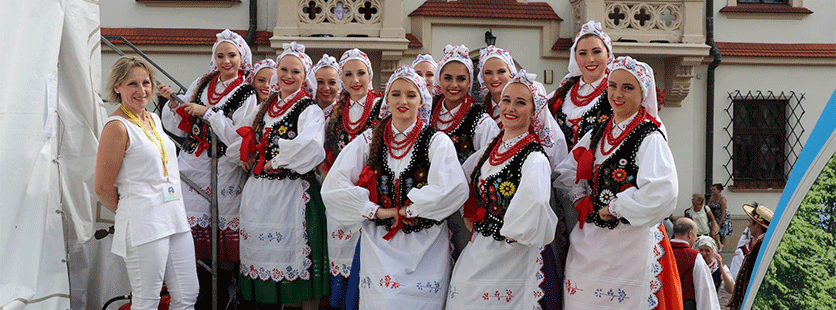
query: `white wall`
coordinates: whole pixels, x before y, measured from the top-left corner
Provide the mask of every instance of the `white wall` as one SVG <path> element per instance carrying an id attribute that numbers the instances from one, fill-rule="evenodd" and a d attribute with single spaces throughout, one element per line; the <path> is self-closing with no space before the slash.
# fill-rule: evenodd
<path id="1" fill-rule="evenodd" d="M 149 7 L 139 2 L 123 0 L 119 1 L 101 1 L 101 27 L 153 28 L 192 28 L 221 29 L 225 28 L 243 30 L 248 29 L 249 19 L 249 0 L 245 0 L 228 8 L 196 7 Z M 267 7 L 266 2 L 273 2 L 268 0 L 263 0 L 259 2 L 259 7 Z M 260 9 L 261 16 L 269 17 L 265 9 Z"/>
<path id="2" fill-rule="evenodd" d="M 754 19 L 729 19 L 725 13 L 719 13 L 719 10 L 727 5 L 727 0 L 713 0 L 715 11 L 715 40 L 719 42 L 745 42 L 768 43 L 836 43 L 836 2 L 831 0 L 803 0 L 803 7 L 809 9 L 815 13 L 807 15 L 800 20 Z"/>

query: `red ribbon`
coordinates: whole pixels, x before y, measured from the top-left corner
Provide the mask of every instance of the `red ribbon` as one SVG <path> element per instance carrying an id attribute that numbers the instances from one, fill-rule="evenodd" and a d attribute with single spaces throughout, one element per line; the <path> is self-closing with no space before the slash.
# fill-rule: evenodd
<path id="1" fill-rule="evenodd" d="M 365 166 L 362 171 L 359 177 L 357 184 L 359 186 L 365 188 L 369 191 L 369 200 L 377 204 L 378 199 L 377 194 L 377 185 L 376 176 L 374 170 L 369 166 Z"/>
<path id="2" fill-rule="evenodd" d="M 588 149 L 582 146 L 580 146 L 575 148 L 572 152 L 577 164 L 576 179 L 575 183 L 577 184 L 580 180 L 587 180 L 592 178 L 592 173 L 594 160 L 593 149 Z"/>
<path id="3" fill-rule="evenodd" d="M 192 116 L 185 111 L 185 106 L 181 106 L 175 110 L 176 113 L 181 116 L 181 120 L 179 124 L 178 125 L 178 129 L 179 129 L 189 134 L 191 133 L 191 129 L 193 122 Z"/>
<path id="4" fill-rule="evenodd" d="M 552 114 L 556 114 L 558 110 L 562 105 L 564 100 L 564 98 L 556 98 L 555 102 L 552 106 L 551 109 Z M 557 97 L 557 93 L 553 96 Z"/>
<path id="5" fill-rule="evenodd" d="M 478 200 L 476 197 L 476 191 L 475 186 L 470 186 L 470 192 L 468 198 L 464 204 L 463 209 L 463 217 L 473 219 L 476 213 L 479 208 Z"/>
<path id="6" fill-rule="evenodd" d="M 575 207 L 578 212 L 578 216 L 577 219 L 579 224 L 579 228 L 582 229 L 585 223 L 585 219 L 588 215 L 592 213 L 593 209 L 593 205 L 592 203 L 591 196 L 587 195 L 576 203 Z"/>
<path id="7" fill-rule="evenodd" d="M 266 154 L 265 153 L 270 131 L 271 131 L 271 127 L 266 127 L 261 140 L 259 144 L 255 144 L 254 133 L 253 129 L 248 126 L 244 126 L 235 131 L 243 138 L 241 149 L 240 159 L 244 161 L 248 160 L 248 155 L 251 153 L 257 153 L 259 157 L 259 160 L 253 170 L 254 174 L 262 174 Z"/>

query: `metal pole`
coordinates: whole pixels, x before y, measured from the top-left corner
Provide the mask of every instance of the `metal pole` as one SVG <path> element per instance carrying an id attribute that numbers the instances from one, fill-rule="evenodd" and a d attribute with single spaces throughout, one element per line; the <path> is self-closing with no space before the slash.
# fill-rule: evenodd
<path id="1" fill-rule="evenodd" d="M 211 191 L 210 209 L 211 213 L 211 229 L 212 241 L 211 245 L 212 267 L 212 310 L 218 310 L 218 250 L 219 230 L 217 185 L 218 171 L 218 143 L 219 143 L 217 135 L 211 132 L 211 139 L 212 147 L 210 147 L 211 163 L 210 183 Z"/>
<path id="2" fill-rule="evenodd" d="M 104 37 L 112 39 L 120 40 L 121 41 L 128 46 L 147 61 L 153 66 L 157 69 L 163 74 L 170 80 L 176 84 L 182 89 L 188 89 L 180 83 L 158 65 L 145 54 L 129 41 L 121 36 L 104 36 Z"/>

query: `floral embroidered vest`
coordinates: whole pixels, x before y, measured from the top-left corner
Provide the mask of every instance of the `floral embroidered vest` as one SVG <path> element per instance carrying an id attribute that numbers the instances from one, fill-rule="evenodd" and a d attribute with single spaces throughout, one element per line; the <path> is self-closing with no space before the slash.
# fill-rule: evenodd
<path id="1" fill-rule="evenodd" d="M 656 131 L 661 132 L 657 126 L 649 121 L 645 121 L 634 129 L 609 158 L 601 164 L 594 167 L 591 196 L 593 204 L 593 211 L 586 217 L 585 222 L 594 224 L 599 227 L 613 229 L 621 223 L 629 225 L 629 221 L 623 218 L 605 221 L 600 218 L 598 211 L 602 208 L 607 207 L 616 194 L 632 187 L 637 187 L 636 177 L 639 169 L 636 160 L 636 156 L 641 143 L 646 136 Z M 607 143 L 602 140 L 604 126 L 599 126 L 593 133 L 590 147 L 600 147 L 598 143 Z"/>
<path id="2" fill-rule="evenodd" d="M 478 182 L 479 186 L 475 193 L 481 209 L 485 209 L 485 214 L 484 219 L 473 223 L 474 230 L 487 237 L 491 236 L 498 241 L 508 241 L 499 233 L 504 223 L 504 216 L 511 201 L 515 194 L 520 184 L 521 176 L 521 168 L 526 158 L 533 152 L 542 152 L 545 156 L 545 151 L 539 143 L 532 141 L 511 158 L 509 163 L 498 173 L 488 177 L 483 181 L 480 180 L 481 176 L 481 167 L 478 167 L 472 182 Z"/>
<path id="3" fill-rule="evenodd" d="M 408 200 L 407 193 L 414 188 L 421 188 L 427 184 L 428 171 L 430 167 L 429 154 L 429 145 L 436 130 L 429 126 L 424 126 L 413 147 L 413 153 L 407 168 L 396 177 L 394 173 L 388 166 L 388 147 L 383 143 L 374 156 L 374 164 L 373 168 L 378 186 L 377 204 L 384 208 L 404 207 L 412 203 Z M 415 217 L 412 224 L 404 224 L 402 229 L 404 233 L 416 232 L 433 226 L 442 224 L 443 222 L 420 217 Z M 393 218 L 373 220 L 377 226 L 383 226 L 389 231 Z"/>
<path id="4" fill-rule="evenodd" d="M 477 125 L 484 111 L 481 105 L 473 103 L 467 113 L 455 129 L 448 134 L 456 149 L 458 159 L 461 164 L 465 162 L 471 155 L 477 151 L 474 146 L 474 138 Z M 432 109 L 441 108 L 437 106 L 443 100 L 438 100 Z"/>
<path id="5" fill-rule="evenodd" d="M 199 145 L 204 142 L 209 144 L 210 149 L 212 141 L 209 132 L 209 122 L 199 117 L 193 117 L 192 120 L 191 132 L 188 133 L 182 145 L 185 152 L 192 154 L 197 150 Z M 223 115 L 231 119 L 234 112 L 243 105 L 244 101 L 251 96 L 256 95 L 255 89 L 248 83 L 244 83 L 236 89 L 224 105 L 211 108 L 214 112 L 222 111 Z M 197 91 L 191 102 L 206 106 L 201 100 L 202 95 L 210 81 L 216 77 L 215 74 L 204 79 L 203 83 L 198 86 Z M 217 157 L 224 156 L 227 148 L 226 144 L 219 140 L 216 151 Z M 213 152 L 209 152 L 207 156 L 211 156 Z"/>
<path id="6" fill-rule="evenodd" d="M 280 151 L 278 144 L 280 139 L 291 140 L 295 138 L 298 134 L 299 126 L 298 124 L 301 113 L 307 108 L 312 105 L 317 105 L 315 100 L 305 97 L 294 104 L 294 106 L 287 112 L 283 118 L 277 121 L 271 126 L 268 139 L 269 143 L 265 149 L 265 161 L 269 161 L 278 155 Z M 278 179 L 291 179 L 293 180 L 301 178 L 308 179 L 315 177 L 314 170 L 309 171 L 302 174 L 289 169 L 279 168 L 277 173 L 268 173 L 264 170 L 259 174 L 252 174 L 256 178 L 265 178 L 273 180 Z M 263 118 L 258 124 L 254 131 L 256 141 L 260 141 L 262 137 L 265 126 Z"/>
<path id="7" fill-rule="evenodd" d="M 343 123 L 343 114 L 341 113 L 338 115 L 332 113 L 331 117 L 336 119 L 338 126 L 335 126 L 334 132 L 328 133 L 329 134 L 338 136 L 337 141 L 336 150 L 332 150 L 326 149 L 326 152 L 332 154 L 334 159 L 338 156 L 339 152 L 349 143 L 351 142 L 352 138 L 342 125 Z M 365 123 L 362 130 L 358 133 L 358 137 L 362 132 L 369 128 L 373 128 L 380 120 L 377 116 L 379 115 L 382 104 L 381 93 L 376 91 L 370 91 L 367 96 L 375 96 L 374 103 L 368 118 Z"/>
<path id="8" fill-rule="evenodd" d="M 604 90 L 603 94 L 594 102 L 592 107 L 581 116 L 579 121 L 577 134 L 573 132 L 571 122 L 567 120 L 567 115 L 563 112 L 561 107 L 557 107 L 554 117 L 565 137 L 568 149 L 571 150 L 580 138 L 600 124 L 606 123 L 613 113 L 607 98 L 607 90 Z M 562 100 L 565 96 L 558 98 L 556 93 L 549 101 L 548 106 L 552 106 L 556 100 Z M 573 104 L 570 102 L 564 102 L 564 104 Z"/>

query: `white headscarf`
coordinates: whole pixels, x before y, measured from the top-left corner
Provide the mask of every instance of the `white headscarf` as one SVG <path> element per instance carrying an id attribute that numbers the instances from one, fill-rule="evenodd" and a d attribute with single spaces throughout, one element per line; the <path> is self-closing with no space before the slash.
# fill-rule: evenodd
<path id="1" fill-rule="evenodd" d="M 272 59 L 264 59 L 255 63 L 254 68 L 252 72 L 252 74 L 247 77 L 247 82 L 251 84 L 254 80 L 255 75 L 257 75 L 260 70 L 266 68 L 271 68 L 275 70 L 276 68 L 276 62 Z"/>
<path id="2" fill-rule="evenodd" d="M 528 73 L 523 69 L 513 75 L 509 81 L 504 87 L 502 92 L 503 94 L 512 83 L 519 83 L 525 85 L 531 92 L 534 105 L 534 117 L 531 121 L 530 127 L 534 133 L 538 136 L 540 143 L 543 147 L 549 148 L 553 146 L 556 140 L 555 135 L 557 131 L 551 127 L 551 122 L 549 122 L 550 112 L 546 107 L 548 99 L 544 86 L 539 82 L 535 81 L 536 75 Z"/>
<path id="3" fill-rule="evenodd" d="M 508 66 L 510 75 L 517 73 L 517 69 L 512 58 L 510 51 L 497 48 L 493 45 L 490 45 L 480 50 L 478 69 L 479 74 L 478 74 L 477 78 L 480 84 L 480 93 L 483 97 L 488 91 L 486 84 L 483 77 L 483 71 L 484 65 L 490 58 L 497 58 L 503 61 Z M 498 100 L 498 98 L 493 98 L 494 100 Z"/>
<path id="4" fill-rule="evenodd" d="M 436 73 L 434 77 L 434 93 L 441 93 L 440 81 L 441 73 L 440 71 L 443 70 L 444 66 L 450 62 L 454 61 L 462 63 L 467 69 L 469 77 L 473 77 L 473 64 L 469 57 L 469 49 L 464 45 L 454 46 L 447 44 L 443 50 L 444 54 L 437 65 L 439 72 Z M 471 85 L 469 85 L 465 91 L 469 93 Z"/>
<path id="5" fill-rule="evenodd" d="M 715 240 L 708 236 L 699 236 L 695 242 L 694 248 L 698 249 L 702 246 L 707 246 L 711 249 L 713 253 L 718 253 L 717 244 L 716 246 Z"/>
<path id="6" fill-rule="evenodd" d="M 608 66 L 615 58 L 612 49 L 613 44 L 611 38 L 605 33 L 603 31 L 600 23 L 592 20 L 582 26 L 580 31 L 576 36 L 573 44 L 569 52 L 570 56 L 568 67 L 568 72 L 561 81 L 561 85 L 565 84 L 570 78 L 583 75 L 582 74 L 577 64 L 575 53 L 578 41 L 581 37 L 587 34 L 593 34 L 603 41 L 608 53 Z"/>
<path id="7" fill-rule="evenodd" d="M 418 54 L 415 60 L 412 62 L 411 66 L 414 70 L 414 67 L 418 64 L 422 62 L 426 62 L 430 63 L 433 67 L 436 67 L 437 65 L 436 61 L 434 59 L 431 54 Z"/>
<path id="8" fill-rule="evenodd" d="M 299 44 L 294 41 L 294 42 L 283 44 L 283 51 L 276 59 L 277 71 L 271 79 L 271 91 L 276 92 L 280 92 L 280 88 L 278 84 L 278 64 L 282 58 L 289 55 L 300 59 L 303 65 L 306 79 L 311 74 L 312 60 L 305 52 L 305 47 L 303 44 Z M 307 82 L 303 80 L 301 88 L 307 90 Z"/>
<path id="9" fill-rule="evenodd" d="M 243 37 L 234 32 L 230 31 L 228 28 L 223 31 L 215 35 L 217 39 L 212 48 L 212 53 L 208 72 L 217 71 L 215 56 L 217 48 L 221 42 L 228 42 L 235 46 L 241 56 L 240 70 L 244 72 L 244 77 L 250 77 L 248 76 L 255 73 L 252 70 L 252 54 L 250 48 Z"/>
<path id="10" fill-rule="evenodd" d="M 327 67 L 333 68 L 339 72 L 339 66 L 335 57 L 331 56 L 327 54 L 323 54 L 322 58 L 313 66 L 306 78 L 307 88 L 308 93 L 315 99 L 318 85 L 316 79 L 316 73 L 321 69 Z M 338 81 L 342 80 L 338 77 Z"/>
<path id="11" fill-rule="evenodd" d="M 346 63 L 350 60 L 359 60 L 365 64 L 367 68 L 369 76 L 369 80 L 368 89 L 373 89 L 373 69 L 367 54 L 356 48 L 354 48 L 344 52 L 339 61 L 339 66 L 338 70 L 340 77 L 344 76 L 343 75 L 343 69 Z M 341 89 L 345 89 L 345 86 L 343 85 L 342 78 L 338 79 L 338 81 Z"/>
<path id="12" fill-rule="evenodd" d="M 382 103 L 380 117 L 384 117 L 388 112 L 389 107 L 386 100 L 387 96 L 394 81 L 398 79 L 404 79 L 410 81 L 418 88 L 422 101 L 419 111 L 418 116 L 425 124 L 429 124 L 432 106 L 432 98 L 430 93 L 426 86 L 425 80 L 419 75 L 415 71 L 411 66 L 399 66 L 396 70 L 390 77 L 386 85 Z"/>
<path id="13" fill-rule="evenodd" d="M 641 106 L 645 108 L 649 115 L 651 116 L 661 123 L 658 114 L 658 109 L 656 87 L 653 69 L 646 63 L 638 61 L 628 56 L 623 56 L 617 58 L 612 64 L 612 71 L 619 70 L 625 70 L 632 74 L 638 81 L 640 85 L 642 93 L 642 99 Z"/>

